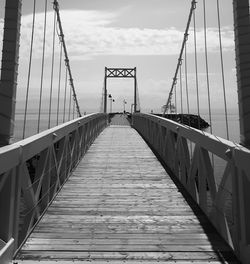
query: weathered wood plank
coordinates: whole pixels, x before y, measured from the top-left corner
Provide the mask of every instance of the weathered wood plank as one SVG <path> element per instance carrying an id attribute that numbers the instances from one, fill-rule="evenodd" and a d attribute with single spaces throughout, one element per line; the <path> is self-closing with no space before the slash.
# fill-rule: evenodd
<path id="1" fill-rule="evenodd" d="M 132 260 L 143 261 L 185 261 L 189 264 L 194 262 L 199 263 L 210 263 L 210 261 L 218 261 L 219 263 L 237 263 L 232 254 L 230 253 L 225 254 L 224 261 L 222 262 L 219 257 L 216 253 L 212 251 L 194 252 L 149 252 L 145 251 L 137 252 L 104 252 L 80 251 L 76 252 L 62 251 L 53 251 L 55 250 L 47 251 L 27 251 L 23 252 L 22 257 L 23 259 L 44 260 L 56 260 L 60 259 L 60 264 L 62 260 L 67 260 L 71 259 L 75 261 L 83 260 L 87 261 L 100 260 L 104 261 L 106 260 L 113 261 L 118 260 L 123 261 L 128 261 Z"/>
<path id="2" fill-rule="evenodd" d="M 28 251 L 55 251 L 53 250 L 60 251 L 65 251 L 72 252 L 72 258 L 73 256 L 73 252 L 87 252 L 91 250 L 93 251 L 114 252 L 171 252 L 180 253 L 183 251 L 183 247 L 185 247 L 186 252 L 190 252 L 190 259 L 194 251 L 195 252 L 200 252 L 200 255 L 204 255 L 208 252 L 218 251 L 230 252 L 226 248 L 226 246 L 216 246 L 200 244 L 191 244 L 193 243 L 187 245 L 183 244 L 176 244 L 168 245 L 164 244 L 163 245 L 164 241 L 160 242 L 156 241 L 154 245 L 150 245 L 146 243 L 136 244 L 105 244 L 100 245 L 98 244 L 94 244 L 93 241 L 89 244 L 60 244 L 62 243 L 56 244 L 33 244 L 24 246 L 23 250 Z"/>
<path id="3" fill-rule="evenodd" d="M 89 264 L 90 260 L 86 259 L 88 260 L 79 260 L 81 261 L 75 260 L 71 261 L 67 260 L 60 260 L 60 264 Z M 174 260 L 175 261 L 168 260 L 167 264 L 190 264 L 190 261 Z M 39 264 L 58 264 L 58 260 L 39 260 Z M 91 260 L 91 264 L 110 264 L 110 260 Z M 157 260 L 152 260 L 148 261 L 148 259 L 146 263 L 151 264 L 166 264 L 166 260 L 161 261 Z M 17 263 L 24 264 L 34 264 L 33 260 L 19 260 L 19 262 Z M 131 264 L 145 263 L 145 261 L 143 260 L 129 260 L 128 263 Z M 191 263 L 197 263 L 195 264 L 203 263 L 207 263 L 206 259 L 205 261 L 200 260 L 196 261 L 195 260 Z M 112 264 L 121 264 L 121 260 L 112 260 Z M 239 262 L 234 261 L 226 261 L 223 263 L 228 264 L 235 264 Z M 209 261 L 209 264 L 217 264 L 221 263 L 221 261 Z M 123 260 L 122 263 L 125 263 L 125 260 Z"/>
<path id="4" fill-rule="evenodd" d="M 138 263 L 146 261 L 151 264 L 155 262 L 159 263 L 167 261 L 177 263 L 238 263 L 231 250 L 208 222 L 206 217 L 199 211 L 194 213 L 152 152 L 133 128 L 125 127 L 111 126 L 104 131 L 91 147 L 88 152 L 52 204 L 19 253 L 17 258 L 26 261 L 44 260 L 49 261 L 87 261 L 117 263 L 126 261 Z M 193 204 L 192 208 L 197 208 Z"/>

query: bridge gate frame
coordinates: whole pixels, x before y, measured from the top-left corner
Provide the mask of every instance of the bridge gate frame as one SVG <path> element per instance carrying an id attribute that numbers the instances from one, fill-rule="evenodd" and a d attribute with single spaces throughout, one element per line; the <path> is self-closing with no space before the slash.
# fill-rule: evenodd
<path id="1" fill-rule="evenodd" d="M 136 67 L 132 68 L 111 68 L 105 67 L 104 87 L 104 113 L 107 113 L 107 79 L 110 78 L 133 78 L 134 80 L 134 112 L 138 111 L 137 110 L 137 82 Z"/>

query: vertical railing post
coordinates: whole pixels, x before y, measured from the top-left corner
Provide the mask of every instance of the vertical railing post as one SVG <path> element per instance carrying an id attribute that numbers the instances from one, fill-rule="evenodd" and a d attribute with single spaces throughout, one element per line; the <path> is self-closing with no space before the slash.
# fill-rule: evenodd
<path id="1" fill-rule="evenodd" d="M 238 94 L 239 106 L 240 122 L 240 126 L 241 144 L 246 147 L 250 148 L 250 77 L 249 79 L 250 73 L 250 27 L 249 4 L 249 0 L 233 0 L 234 18 L 235 45 L 236 53 L 236 66 L 237 72 Z"/>
<path id="2" fill-rule="evenodd" d="M 0 193 L 0 211 L 1 215 L 0 220 L 0 239 L 4 241 L 4 242 L 8 242 L 12 237 L 13 235 L 14 221 L 13 223 L 14 217 L 14 207 L 16 186 L 15 185 L 15 169 L 13 169 L 7 176 L 6 182 L 5 183 Z"/>
<path id="3" fill-rule="evenodd" d="M 6 0 L 5 9 L 4 32 L 3 39 L 2 62 L 1 72 L 0 87 L 0 125 L 0 147 L 10 144 L 11 137 L 13 136 L 14 126 L 15 107 L 16 99 L 17 76 L 19 52 L 20 29 L 21 13 L 21 6 L 22 0 L 14 0 L 10 1 Z"/>
<path id="4" fill-rule="evenodd" d="M 239 245 L 238 246 L 238 252 L 240 259 L 243 263 L 249 263 L 250 255 L 250 211 L 249 206 L 250 194 L 249 189 L 250 187 L 250 183 L 248 178 L 246 174 L 242 171 L 238 176 L 236 185 L 238 188 L 238 197 L 233 197 L 233 199 L 237 200 L 238 209 L 237 212 L 238 213 L 236 217 L 237 217 L 237 223 L 236 221 L 238 234 L 237 235 Z"/>

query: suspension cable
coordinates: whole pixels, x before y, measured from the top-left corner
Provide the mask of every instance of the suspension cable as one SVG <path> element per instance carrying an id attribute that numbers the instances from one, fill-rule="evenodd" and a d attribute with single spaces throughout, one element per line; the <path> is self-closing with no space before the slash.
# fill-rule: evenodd
<path id="1" fill-rule="evenodd" d="M 55 54 L 55 41 L 56 25 L 56 12 L 54 12 L 54 16 L 53 33 L 53 37 L 52 50 L 52 54 L 51 71 L 51 78 L 50 89 L 49 106 L 49 114 L 48 125 L 48 129 L 50 128 L 51 122 L 51 116 L 52 100 L 53 83 L 54 72 L 54 68 Z"/>
<path id="2" fill-rule="evenodd" d="M 177 116 L 177 87 L 176 83 L 174 87 L 175 99 L 175 113 Z"/>
<path id="3" fill-rule="evenodd" d="M 229 135 L 228 118 L 227 108 L 226 93 L 225 81 L 224 68 L 223 56 L 222 45 L 221 28 L 220 16 L 220 12 L 219 1 L 217 0 L 217 8 L 218 26 L 219 36 L 220 54 L 221 69 L 222 77 L 223 91 L 224 101 L 225 116 L 226 126 L 226 132 L 227 138 L 229 141 Z"/>
<path id="4" fill-rule="evenodd" d="M 187 42 L 185 45 L 185 52 L 184 57 L 185 55 L 185 61 L 184 59 L 185 63 L 184 65 L 185 67 L 185 83 L 186 91 L 187 107 L 188 115 L 190 114 L 190 110 L 189 97 L 189 92 L 188 79 L 187 64 Z M 190 117 L 189 119 L 189 127 L 190 125 Z"/>
<path id="5" fill-rule="evenodd" d="M 182 77 L 182 62 L 179 69 L 180 81 L 180 97 L 181 103 L 180 101 L 181 109 L 181 121 L 183 124 L 183 92 Z"/>
<path id="6" fill-rule="evenodd" d="M 198 67 L 197 50 L 197 45 L 196 28 L 196 21 L 195 10 L 193 13 L 193 17 L 194 33 L 194 49 L 195 55 L 194 53 L 195 59 L 195 71 L 196 85 L 196 89 L 197 105 L 198 121 L 198 127 L 200 130 L 200 110 L 199 93 L 199 88 L 198 71 Z"/>
<path id="7" fill-rule="evenodd" d="M 59 119 L 60 103 L 60 98 L 61 84 L 61 80 L 62 64 L 62 43 L 60 43 L 60 55 L 59 62 L 60 60 L 59 65 L 59 75 L 58 90 L 57 111 L 57 120 L 56 124 L 58 125 L 59 123 Z"/>
<path id="8" fill-rule="evenodd" d="M 75 117 L 75 101 L 73 99 L 73 121 Z"/>
<path id="9" fill-rule="evenodd" d="M 67 91 L 68 76 L 67 71 L 67 67 L 65 67 L 65 78 L 64 93 L 64 100 L 63 115 L 63 123 L 65 122 L 66 108 Z"/>
<path id="10" fill-rule="evenodd" d="M 62 26 L 59 9 L 59 4 L 57 0 L 54 0 L 53 5 L 55 11 L 57 16 L 57 20 L 59 28 L 61 41 L 62 41 L 65 58 L 66 65 L 68 69 L 69 78 L 70 84 L 72 90 L 73 96 L 74 102 L 75 100 L 78 115 L 79 117 L 83 116 L 81 114 L 80 109 L 77 98 L 74 85 L 72 74 L 70 66 L 69 61 L 67 50 L 64 37 Z"/>
<path id="11" fill-rule="evenodd" d="M 205 57 L 205 63 L 206 73 L 207 91 L 208 101 L 209 115 L 210 129 L 210 133 L 213 134 L 212 116 L 211 109 L 211 101 L 210 88 L 209 71 L 208 56 L 207 39 L 207 21 L 206 16 L 207 18 L 206 11 L 206 0 L 203 0 L 203 8 L 204 26 L 204 39 Z M 212 159 L 212 163 L 213 173 L 214 171 L 214 156 L 213 154 L 211 155 Z"/>
<path id="12" fill-rule="evenodd" d="M 42 60 L 41 73 L 40 88 L 39 103 L 38 116 L 38 120 L 37 133 L 41 132 L 40 131 L 40 128 L 41 112 L 42 94 L 43 90 L 43 80 L 44 72 L 45 56 L 46 38 L 47 19 L 47 1 L 49 0 L 45 0 L 44 24 L 43 33 L 43 37 Z"/>
<path id="13" fill-rule="evenodd" d="M 213 133 L 212 122 L 211 105 L 210 87 L 209 73 L 208 58 L 207 38 L 207 31 L 206 14 L 206 0 L 203 0 L 203 8 L 204 26 L 204 36 L 205 54 L 205 59 L 206 73 L 207 89 L 209 113 L 210 131 L 211 135 Z"/>
<path id="14" fill-rule="evenodd" d="M 30 49 L 29 65 L 28 68 L 28 78 L 26 91 L 25 108 L 24 114 L 23 131 L 23 139 L 25 138 L 26 126 L 27 113 L 28 103 L 29 92 L 30 84 L 30 79 L 32 63 L 33 48 L 34 38 L 35 19 L 36 17 L 36 0 L 34 0 L 33 9 L 33 13 L 32 30 L 31 36 Z"/>
<path id="15" fill-rule="evenodd" d="M 68 116 L 68 122 L 70 119 L 71 113 L 71 109 L 72 95 L 72 89 L 70 89 L 69 100 Z"/>
<path id="16" fill-rule="evenodd" d="M 170 102 L 172 97 L 174 86 L 175 86 L 177 81 L 177 77 L 180 65 L 182 58 L 183 53 L 185 44 L 187 42 L 188 38 L 188 33 L 192 17 L 193 11 L 195 10 L 196 6 L 196 0 L 192 0 L 191 7 L 190 11 L 186 28 L 184 35 L 184 39 L 183 40 L 181 49 L 175 73 L 172 84 L 169 94 L 167 102 L 163 113 L 164 116 L 167 110 L 168 110 Z"/>
<path id="17" fill-rule="evenodd" d="M 187 42 L 185 43 L 184 56 L 184 64 L 185 80 L 186 96 L 187 109 L 188 115 L 188 124 L 190 128 L 191 126 L 190 114 L 190 110 L 189 93 L 188 76 L 188 69 L 187 52 Z M 190 147 L 190 151 L 191 155 L 193 152 L 193 148 L 191 140 L 189 143 Z"/>

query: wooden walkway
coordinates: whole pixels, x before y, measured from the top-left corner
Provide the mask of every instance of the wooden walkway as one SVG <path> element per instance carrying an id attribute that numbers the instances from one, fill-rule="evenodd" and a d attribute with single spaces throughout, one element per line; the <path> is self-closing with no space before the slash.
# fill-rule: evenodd
<path id="1" fill-rule="evenodd" d="M 111 118 L 110 126 L 111 125 L 127 126 L 130 126 L 130 124 L 127 118 L 127 115 L 121 114 L 117 114 L 115 115 Z"/>
<path id="2" fill-rule="evenodd" d="M 71 177 L 56 198 L 18 255 L 16 262 L 21 263 L 33 263 L 37 261 L 47 263 L 151 263 L 237 263 L 232 253 L 200 212 L 194 213 L 150 149 L 134 129 L 127 126 L 110 126 L 104 130 L 91 147 Z"/>

